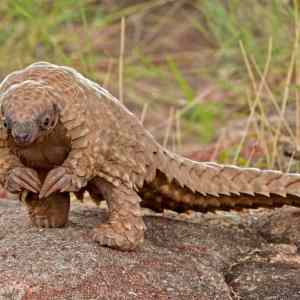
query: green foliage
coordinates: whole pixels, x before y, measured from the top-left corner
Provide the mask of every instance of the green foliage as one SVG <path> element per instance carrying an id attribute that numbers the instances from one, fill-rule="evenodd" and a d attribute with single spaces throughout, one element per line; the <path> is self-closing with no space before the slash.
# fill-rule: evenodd
<path id="1" fill-rule="evenodd" d="M 214 0 L 199 0 L 194 4 L 202 17 L 192 22 L 195 28 L 210 41 L 210 44 L 214 45 L 218 57 L 217 64 L 217 68 L 221 70 L 227 69 L 235 71 L 230 74 L 231 78 L 248 79 L 245 76 L 245 68 L 240 51 L 239 42 L 243 43 L 244 47 L 258 66 L 262 69 L 265 62 L 269 39 L 273 39 L 272 60 L 273 63 L 272 70 L 274 77 L 280 77 L 285 70 L 282 66 L 286 66 L 290 56 L 293 45 L 294 37 L 294 15 L 297 10 L 292 5 L 288 5 L 285 1 L 277 0 L 270 0 L 266 1 L 256 0 L 247 0 L 243 1 L 237 0 L 224 1 Z"/>
<path id="2" fill-rule="evenodd" d="M 189 103 L 186 105 L 190 106 L 181 116 L 192 123 L 198 124 L 198 129 L 200 138 L 202 143 L 208 143 L 212 138 L 215 132 L 214 121 L 218 114 L 220 118 L 221 110 L 221 105 L 213 102 L 201 103 L 197 103 L 196 93 L 193 89 L 189 83 L 185 78 L 183 74 L 174 60 L 169 57 L 167 60 L 169 68 L 175 79 L 185 99 Z"/>
<path id="3" fill-rule="evenodd" d="M 261 54 L 265 53 L 268 39 L 272 37 L 276 44 L 273 55 L 279 56 L 283 52 L 287 51 L 286 46 L 291 44 L 294 38 L 293 31 L 289 30 L 293 27 L 294 18 L 293 15 L 295 11 L 292 7 L 285 4 L 280 0 L 271 0 L 267 1 L 255 0 L 247 0 L 243 1 L 237 0 L 226 1 L 212 0 L 202 0 L 197 2 L 197 7 L 205 19 L 206 28 L 209 32 L 210 39 L 214 41 L 215 45 L 221 49 L 224 54 L 230 55 L 240 48 L 238 46 L 239 41 L 242 41 L 247 49 L 252 53 L 259 58 Z M 198 24 L 198 28 L 203 28 L 203 25 Z"/>
<path id="4" fill-rule="evenodd" d="M 235 156 L 237 150 L 236 147 L 232 147 L 222 151 L 219 155 L 218 160 L 219 161 L 226 164 L 231 163 L 232 163 L 233 160 Z M 236 162 L 236 164 L 243 167 L 247 167 L 249 162 L 248 161 L 248 160 L 241 156 L 239 156 Z"/>
<path id="5" fill-rule="evenodd" d="M 168 65 L 176 80 L 183 94 L 188 102 L 192 102 L 193 101 L 195 96 L 192 88 L 184 77 L 182 73 L 179 69 L 175 61 L 173 60 L 170 57 L 167 59 Z"/>
<path id="6" fill-rule="evenodd" d="M 201 142 L 208 142 L 215 136 L 215 126 L 221 126 L 224 113 L 228 106 L 234 106 L 239 113 L 248 113 L 247 99 L 245 91 L 249 86 L 249 79 L 240 48 L 241 41 L 249 55 L 250 63 L 257 66 L 262 70 L 266 60 L 269 38 L 273 40 L 271 72 L 268 76 L 268 83 L 274 95 L 280 94 L 284 80 L 288 66 L 295 36 L 295 15 L 299 12 L 288 1 L 276 0 L 206 0 L 180 1 L 155 0 L 151 1 L 122 1 L 122 6 L 116 1 L 65 0 L 54 1 L 31 0 L 1 0 L 0 5 L 0 76 L 37 60 L 46 60 L 60 64 L 72 65 L 93 79 L 101 83 L 105 82 L 116 95 L 119 77 L 118 71 L 120 39 L 120 20 L 126 16 L 125 52 L 123 74 L 125 99 L 141 106 L 146 102 L 157 104 L 164 115 L 170 105 L 178 107 L 179 100 L 184 99 L 185 106 L 181 115 L 183 128 L 192 128 L 193 134 L 199 136 Z M 207 96 L 202 103 L 197 103 L 197 97 L 207 85 L 212 85 L 217 93 L 223 95 L 222 104 L 211 96 Z M 192 38 L 182 42 L 181 37 L 187 37 L 192 33 Z"/>
<path id="7" fill-rule="evenodd" d="M 219 102 L 218 104 L 211 102 L 206 103 L 194 105 L 196 106 L 190 109 L 183 113 L 183 118 L 187 119 L 188 121 L 198 125 L 199 139 L 199 143 L 207 143 L 211 141 L 214 136 L 215 132 L 215 122 L 216 118 L 220 118 L 222 115 L 222 107 Z"/>

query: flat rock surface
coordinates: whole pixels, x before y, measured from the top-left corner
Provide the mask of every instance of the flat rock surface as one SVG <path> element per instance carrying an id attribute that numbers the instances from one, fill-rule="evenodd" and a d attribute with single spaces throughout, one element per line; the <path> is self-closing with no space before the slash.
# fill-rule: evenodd
<path id="1" fill-rule="evenodd" d="M 195 213 L 180 215 L 167 212 L 163 215 L 148 214 L 145 218 L 147 228 L 145 244 L 139 251 L 128 253 L 102 247 L 91 241 L 89 231 L 97 224 L 105 220 L 105 211 L 90 204 L 73 203 L 69 225 L 62 229 L 37 229 L 30 225 L 24 208 L 16 201 L 0 199 L 0 299 L 16 299 L 29 300 L 44 299 L 188 299 L 300 299 L 300 210 L 292 207 L 270 210 L 253 210 L 241 213 L 234 212 L 211 214 L 199 214 Z"/>

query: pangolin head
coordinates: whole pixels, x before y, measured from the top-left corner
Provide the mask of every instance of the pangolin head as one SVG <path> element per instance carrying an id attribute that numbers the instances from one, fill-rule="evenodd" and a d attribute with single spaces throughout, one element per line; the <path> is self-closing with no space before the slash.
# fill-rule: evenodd
<path id="1" fill-rule="evenodd" d="M 8 133 L 13 139 L 16 144 L 24 146 L 32 144 L 40 138 L 49 135 L 56 126 L 59 118 L 59 112 L 55 100 L 57 96 L 52 88 L 40 81 L 27 80 L 20 83 L 13 85 L 6 90 L 0 97 L 2 120 L 2 125 L 7 129 Z"/>

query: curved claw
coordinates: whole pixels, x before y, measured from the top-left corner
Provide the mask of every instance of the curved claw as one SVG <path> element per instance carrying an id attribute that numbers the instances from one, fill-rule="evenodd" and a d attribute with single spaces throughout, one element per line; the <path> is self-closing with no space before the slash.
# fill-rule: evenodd
<path id="1" fill-rule="evenodd" d="M 5 186 L 9 191 L 13 193 L 20 192 L 25 190 L 30 191 L 34 193 L 38 193 L 40 189 L 41 185 L 41 184 L 40 180 L 36 171 L 32 169 L 23 167 L 18 167 L 11 170 L 8 176 Z"/>
<path id="2" fill-rule="evenodd" d="M 61 191 L 64 187 L 69 185 L 71 182 L 71 175 L 67 174 L 65 168 L 61 167 L 57 167 L 49 172 L 44 182 L 39 195 L 39 198 L 43 198 L 47 197 L 53 193 L 56 192 Z"/>
<path id="3" fill-rule="evenodd" d="M 68 173 L 66 169 L 63 167 L 57 167 L 49 172 L 46 178 L 40 191 L 39 198 L 44 198 L 49 196 L 53 193 L 58 192 L 74 192 L 79 191 L 85 184 L 86 186 L 86 179 L 84 178 L 78 177 L 77 175 Z"/>

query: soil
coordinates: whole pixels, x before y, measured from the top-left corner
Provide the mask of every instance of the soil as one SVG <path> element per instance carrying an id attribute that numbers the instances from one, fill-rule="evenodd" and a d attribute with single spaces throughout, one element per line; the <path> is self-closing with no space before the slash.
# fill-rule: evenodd
<path id="1" fill-rule="evenodd" d="M 147 227 L 145 243 L 143 247 L 134 252 L 122 252 L 102 247 L 92 241 L 89 232 L 99 222 L 103 221 L 106 213 L 104 209 L 96 207 L 88 202 L 83 204 L 76 202 L 72 203 L 72 209 L 68 226 L 61 229 L 37 229 L 30 224 L 24 207 L 16 200 L 1 199 L 0 207 L 0 299 L 32 300 L 84 299 L 242 299 L 300 299 L 300 210 L 292 207 L 270 210 L 263 209 L 240 212 L 225 212 L 202 214 L 193 212 L 179 215 L 168 211 L 160 215 L 145 211 L 145 220 Z"/>

